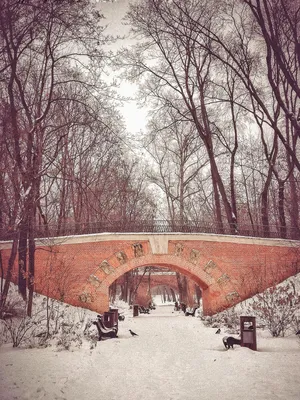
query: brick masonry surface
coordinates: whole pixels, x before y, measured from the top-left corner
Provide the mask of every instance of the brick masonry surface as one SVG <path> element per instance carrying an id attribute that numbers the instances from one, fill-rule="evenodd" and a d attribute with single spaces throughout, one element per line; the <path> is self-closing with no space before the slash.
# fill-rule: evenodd
<path id="1" fill-rule="evenodd" d="M 35 282 L 35 291 L 77 306 L 85 307 L 98 312 L 107 311 L 109 304 L 108 293 L 110 285 L 125 273 L 137 267 L 150 266 L 167 267 L 184 274 L 201 287 L 202 291 L 204 313 L 209 315 L 227 308 L 299 272 L 300 268 L 299 242 L 279 239 L 265 239 L 199 234 L 95 234 L 53 239 L 51 241 L 41 240 L 36 243 Z M 4 270 L 6 270 L 11 246 L 9 242 L 1 242 L 0 246 Z M 13 280 L 17 282 L 17 261 L 13 273 Z"/>

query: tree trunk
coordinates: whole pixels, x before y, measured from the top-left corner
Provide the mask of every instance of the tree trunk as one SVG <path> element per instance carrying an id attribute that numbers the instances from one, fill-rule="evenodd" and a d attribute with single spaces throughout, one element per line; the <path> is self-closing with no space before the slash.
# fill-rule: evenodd
<path id="1" fill-rule="evenodd" d="M 28 247 L 28 281 L 27 279 L 28 285 L 28 298 L 27 311 L 27 315 L 31 317 L 32 313 L 32 309 L 33 299 L 34 288 L 35 264 L 35 248 L 34 231 L 32 226 L 30 226 L 29 234 Z"/>
<path id="2" fill-rule="evenodd" d="M 20 233 L 19 237 L 18 256 L 19 257 L 18 262 L 19 267 L 18 274 L 18 288 L 21 295 L 24 300 L 26 300 L 27 296 L 26 285 L 27 263 L 27 251 L 28 231 L 28 227 L 27 220 L 28 219 L 24 220 L 20 223 Z"/>
<path id="3" fill-rule="evenodd" d="M 280 231 L 280 237 L 282 238 L 286 238 L 287 236 L 287 231 L 285 213 L 284 206 L 285 200 L 285 196 L 284 191 L 285 181 L 284 181 L 280 179 L 278 181 L 279 186 L 278 191 L 278 209 L 279 213 Z"/>
<path id="4" fill-rule="evenodd" d="M 116 298 L 117 282 L 118 281 L 115 281 L 111 284 L 110 289 L 110 300 L 113 304 L 115 302 Z"/>
<path id="5" fill-rule="evenodd" d="M 176 296 L 174 291 L 171 287 L 170 290 L 172 298 L 172 301 L 175 302 L 176 302 Z"/>
<path id="6" fill-rule="evenodd" d="M 268 216 L 268 201 L 269 191 L 272 175 L 272 170 L 273 169 L 269 168 L 268 173 L 261 196 L 261 216 L 263 228 L 263 236 L 267 238 L 270 237 L 269 214 Z"/>
<path id="7" fill-rule="evenodd" d="M 200 304 L 200 301 L 202 297 L 202 293 L 200 288 L 199 286 L 195 284 L 195 291 L 197 300 L 197 304 Z"/>
<path id="8" fill-rule="evenodd" d="M 233 214 L 231 206 L 227 196 L 223 182 L 218 170 L 214 155 L 210 150 L 209 155 L 209 156 L 212 174 L 212 178 L 214 179 L 217 186 L 222 199 L 223 204 L 226 214 L 227 218 L 227 222 L 229 223 L 231 233 L 236 233 L 237 227 L 237 225 L 236 216 L 234 215 Z M 223 228 L 222 219 L 221 221 L 221 226 L 223 230 Z M 221 210 L 216 210 L 220 213 Z"/>
<path id="9" fill-rule="evenodd" d="M 188 287 L 187 280 L 186 276 L 176 272 L 176 276 L 177 280 L 179 295 L 179 301 L 185 304 L 189 303 L 188 302 Z"/>
<path id="10" fill-rule="evenodd" d="M 15 260 L 17 255 L 19 238 L 18 232 L 15 232 L 14 235 L 11 252 L 9 257 L 7 269 L 6 278 L 3 291 L 1 294 L 0 303 L 0 319 L 1 317 L 2 319 L 5 306 L 8 293 L 11 280 L 12 276 L 12 272 Z"/>
<path id="11" fill-rule="evenodd" d="M 294 174 L 292 173 L 289 178 L 290 188 L 290 209 L 291 231 L 291 238 L 294 239 L 299 239 L 300 237 L 299 216 L 299 207 L 298 200 L 299 202 L 298 196 L 296 182 Z"/>

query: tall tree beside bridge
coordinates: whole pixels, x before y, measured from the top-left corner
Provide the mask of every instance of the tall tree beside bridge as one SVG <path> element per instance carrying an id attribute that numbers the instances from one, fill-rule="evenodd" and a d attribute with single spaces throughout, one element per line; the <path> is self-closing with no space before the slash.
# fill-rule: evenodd
<path id="1" fill-rule="evenodd" d="M 204 43 L 208 48 L 198 46 L 197 41 L 203 41 L 197 31 L 197 26 L 190 21 L 190 14 L 200 16 L 204 8 L 199 2 L 186 1 L 186 11 L 181 9 L 182 1 L 172 3 L 172 7 L 167 1 L 150 0 L 139 4 L 132 5 L 128 17 L 133 31 L 143 39 L 136 46 L 134 51 L 126 53 L 123 59 L 128 68 L 128 76 L 132 79 L 139 79 L 143 87 L 143 99 L 152 100 L 160 107 L 168 106 L 182 120 L 193 124 L 205 148 L 209 162 L 214 196 L 214 202 L 216 221 L 222 233 L 223 229 L 222 211 L 224 211 L 231 230 L 235 230 L 237 221 L 216 159 L 216 132 L 213 124 L 215 112 L 207 101 L 213 90 L 212 81 L 214 73 L 215 62 L 209 50 L 209 43 Z M 212 20 L 217 10 L 207 9 L 206 11 Z"/>
<path id="2" fill-rule="evenodd" d="M 29 294 L 27 312 L 31 314 L 34 277 L 34 263 L 36 218 L 38 213 L 44 218 L 40 208 L 41 196 L 41 181 L 50 171 L 66 138 L 70 128 L 81 123 L 78 118 L 74 120 L 62 117 L 62 109 L 78 105 L 82 107 L 80 117 L 85 113 L 89 122 L 99 119 L 92 104 L 101 98 L 106 87 L 99 79 L 104 61 L 102 46 L 106 41 L 103 35 L 103 30 L 100 25 L 101 15 L 90 8 L 90 2 L 86 0 L 78 1 L 54 1 L 30 0 L 22 2 L 18 0 L 5 0 L 1 3 L 0 18 L 1 79 L 0 83 L 1 97 L 1 130 L 6 156 L 5 172 L 1 171 L 1 179 L 5 181 L 5 187 L 11 182 L 11 196 L 17 195 L 14 199 L 15 205 L 10 216 L 11 230 L 17 233 L 19 269 L 19 290 L 25 300 L 27 296 L 26 284 L 28 284 Z"/>
<path id="3" fill-rule="evenodd" d="M 290 204 L 289 210 L 292 227 L 295 237 L 299 236 L 299 188 L 297 188 L 297 178 L 295 172 L 295 168 L 299 169 L 299 155 L 297 151 L 297 144 L 300 138 L 300 83 L 299 79 L 300 67 L 300 38 L 299 34 L 300 24 L 300 6 L 298 0 L 275 0 L 271 2 L 264 0 L 244 0 L 258 26 L 257 32 L 259 37 L 263 42 L 266 57 L 264 59 L 266 74 L 269 83 L 276 112 L 272 118 L 265 112 L 266 117 L 274 131 L 274 142 L 277 147 L 276 141 L 280 141 L 286 151 L 285 159 L 287 175 L 281 177 L 282 163 L 281 161 L 276 169 L 271 159 L 267 156 L 269 163 L 278 182 L 278 208 L 282 237 L 286 236 L 286 225 L 284 209 L 284 186 L 288 181 L 290 188 L 289 200 Z"/>
<path id="4" fill-rule="evenodd" d="M 128 78 L 139 82 L 142 88 L 141 97 L 154 111 L 172 108 L 180 117 L 193 123 L 205 147 L 209 161 L 217 221 L 222 226 L 224 213 L 233 232 L 238 220 L 236 192 L 238 178 L 235 169 L 239 164 L 238 149 L 246 127 L 240 124 L 242 112 L 243 122 L 249 124 L 257 136 L 261 128 L 264 134 L 276 138 L 280 150 L 286 158 L 285 172 L 280 177 L 277 172 L 282 165 L 279 158 L 273 158 L 279 164 L 267 174 L 264 195 L 269 193 L 269 178 L 275 178 L 280 198 L 276 204 L 283 236 L 285 228 L 283 208 L 288 209 L 281 191 L 285 181 L 290 181 L 289 197 L 293 199 L 291 214 L 292 228 L 298 229 L 299 212 L 297 204 L 298 190 L 296 182 L 300 167 L 296 146 L 299 136 L 299 121 L 297 121 L 299 109 L 299 83 L 297 79 L 299 72 L 299 39 L 296 33 L 299 29 L 299 4 L 292 0 L 285 2 L 278 0 L 274 2 L 262 1 L 219 1 L 201 2 L 194 0 L 149 0 L 131 6 L 127 19 L 132 26 L 132 32 L 140 42 L 130 51 L 124 51 L 122 60 L 127 68 Z M 269 201 L 269 196 L 264 196 L 262 220 L 268 225 L 268 211 L 264 207 Z M 229 174 L 225 171 L 222 150 L 230 157 Z M 268 142 L 269 149 L 265 154 L 265 161 L 270 168 L 270 154 L 272 144 Z M 230 115 L 230 119 L 226 120 L 225 114 Z"/>

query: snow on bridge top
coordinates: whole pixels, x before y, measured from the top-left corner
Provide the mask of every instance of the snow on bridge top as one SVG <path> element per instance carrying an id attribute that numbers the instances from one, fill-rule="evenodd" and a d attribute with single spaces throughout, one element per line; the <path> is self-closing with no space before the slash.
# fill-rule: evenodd
<path id="1" fill-rule="evenodd" d="M 148 241 L 150 242 L 153 254 L 167 254 L 169 241 L 202 241 L 244 244 L 248 244 L 270 246 L 299 247 L 299 241 L 297 240 L 272 238 L 266 238 L 239 236 L 215 234 L 195 233 L 139 233 L 135 232 L 129 233 L 111 233 L 99 233 L 75 235 L 47 238 L 40 238 L 36 239 L 36 246 L 43 246 L 87 243 L 111 241 L 136 241 Z M 0 249 L 11 248 L 11 241 L 0 241 Z"/>
<path id="2" fill-rule="evenodd" d="M 44 225 L 35 227 L 35 238 L 55 238 L 104 234 L 107 235 L 126 234 L 130 235 L 137 234 L 150 234 L 154 235 L 167 234 L 188 234 L 227 235 L 236 237 L 279 238 L 296 240 L 300 240 L 300 232 L 290 227 L 285 227 L 282 230 L 280 227 L 271 225 L 267 227 L 259 225 L 220 225 L 214 222 L 192 221 L 186 221 L 182 222 L 178 221 L 162 220 L 147 221 L 143 220 L 138 220 L 134 221 L 120 221 L 77 223 L 67 223 L 60 226 L 53 224 Z M 7 227 L 0 229 L 0 240 L 10 240 L 15 232 Z"/>

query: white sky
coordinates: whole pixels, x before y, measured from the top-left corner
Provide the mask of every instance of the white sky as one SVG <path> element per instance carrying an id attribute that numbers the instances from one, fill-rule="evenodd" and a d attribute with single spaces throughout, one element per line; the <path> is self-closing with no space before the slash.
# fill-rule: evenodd
<path id="1" fill-rule="evenodd" d="M 124 25 L 122 21 L 128 9 L 129 0 L 115 0 L 114 2 L 108 1 L 98 1 L 98 7 L 105 17 L 104 24 L 107 25 L 106 33 L 114 35 L 128 36 L 129 27 Z M 138 107 L 135 101 L 127 101 L 121 111 L 125 121 L 128 132 L 136 135 L 140 130 L 144 130 L 147 116 L 147 111 Z M 124 96 L 134 96 L 137 88 L 128 82 L 123 82 L 120 88 L 120 94 Z M 127 39 L 121 40 L 116 43 L 116 48 L 128 45 L 133 42 Z"/>

